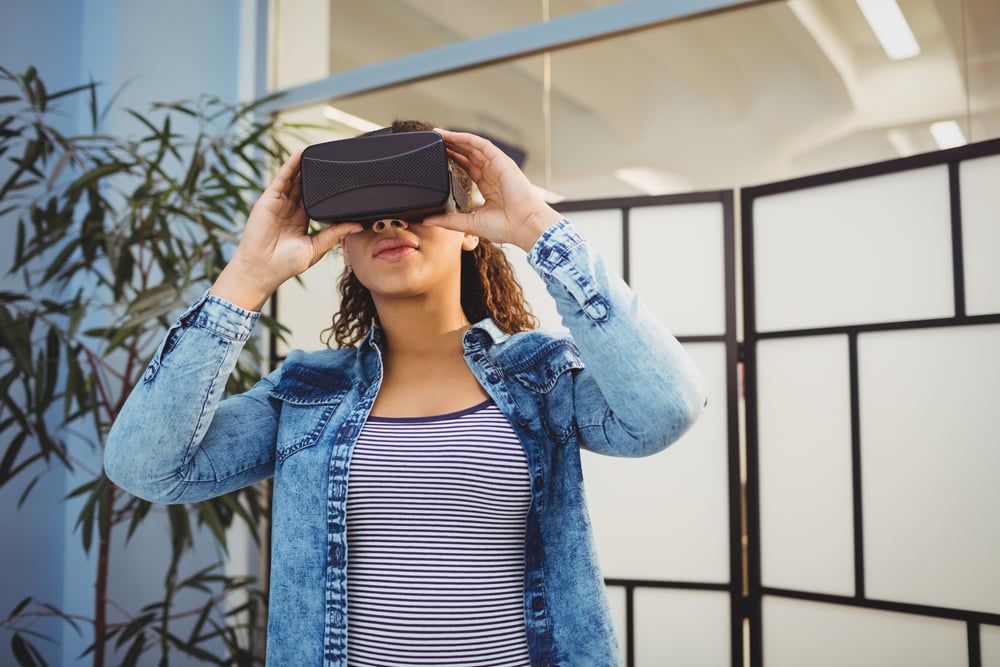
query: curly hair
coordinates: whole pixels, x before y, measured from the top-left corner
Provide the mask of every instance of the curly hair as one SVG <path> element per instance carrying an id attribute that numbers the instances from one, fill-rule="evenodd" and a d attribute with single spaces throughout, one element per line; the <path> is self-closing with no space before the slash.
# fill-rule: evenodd
<path id="1" fill-rule="evenodd" d="M 461 265 L 461 305 L 468 320 L 473 323 L 491 317 L 499 328 L 510 335 L 538 327 L 537 317 L 531 312 L 507 256 L 499 246 L 481 238 L 475 250 L 463 251 Z M 323 332 L 323 342 L 329 347 L 343 348 L 356 345 L 365 337 L 378 318 L 371 292 L 346 267 L 337 284 L 341 300 L 340 311 L 334 314 L 332 326 Z M 436 126 L 420 121 L 397 121 L 392 124 L 392 132 L 431 130 Z M 451 167 L 467 194 L 471 194 L 472 180 L 464 169 L 450 160 Z"/>

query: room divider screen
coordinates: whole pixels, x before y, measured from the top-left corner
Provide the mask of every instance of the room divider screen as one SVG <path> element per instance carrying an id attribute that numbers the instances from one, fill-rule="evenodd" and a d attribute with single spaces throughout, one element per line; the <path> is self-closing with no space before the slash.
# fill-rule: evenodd
<path id="1" fill-rule="evenodd" d="M 750 664 L 771 667 L 807 665 L 1000 665 L 1000 419 L 1000 142 L 994 142 L 743 190 L 742 203 L 747 420 Z"/>
<path id="2" fill-rule="evenodd" d="M 710 405 L 704 416 L 677 444 L 649 459 L 621 460 L 584 454 L 584 470 L 593 526 L 628 666 L 730 665 L 734 667 L 939 665 L 1000 666 L 1000 419 L 1000 140 L 957 149 L 741 190 L 739 216 L 733 191 L 567 202 L 558 205 L 688 348 L 710 381 Z M 271 346 L 275 365 L 290 347 L 315 348 L 337 305 L 335 283 L 342 264 L 331 254 L 298 281 L 285 284 L 271 303 L 272 315 L 291 329 L 289 341 Z M 507 249 L 526 294 L 545 328 L 562 329 L 558 316 L 520 249 Z"/>

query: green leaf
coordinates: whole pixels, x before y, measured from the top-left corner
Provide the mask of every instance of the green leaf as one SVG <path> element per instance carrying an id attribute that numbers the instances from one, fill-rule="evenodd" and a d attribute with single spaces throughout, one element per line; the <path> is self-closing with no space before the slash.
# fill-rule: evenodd
<path id="1" fill-rule="evenodd" d="M 55 92 L 48 95 L 48 100 L 51 101 L 83 91 L 93 91 L 97 85 L 92 82 L 87 84 L 83 84 Z"/>
<path id="2" fill-rule="evenodd" d="M 186 643 L 184 640 L 168 632 L 167 638 L 174 647 L 180 650 L 185 654 L 213 664 L 220 665 L 224 664 L 223 660 L 217 657 L 212 653 L 193 644 Z"/>
<path id="3" fill-rule="evenodd" d="M 40 652 L 29 642 L 24 639 L 20 633 L 15 633 L 12 637 L 11 646 L 13 654 L 19 666 L 24 667 L 47 667 L 47 664 Z"/>
<path id="4" fill-rule="evenodd" d="M 30 596 L 22 599 L 9 614 L 8 618 L 14 617 L 21 613 L 32 601 L 32 599 Z"/>
<path id="5" fill-rule="evenodd" d="M 207 501 L 198 504 L 199 514 L 199 519 L 207 525 L 218 543 L 226 554 L 228 552 L 226 533 L 226 524 L 223 520 L 216 505 L 212 501 Z"/>
<path id="6" fill-rule="evenodd" d="M 95 525 L 100 527 L 105 515 L 101 510 L 104 506 L 108 481 L 103 475 L 78 487 L 66 497 L 70 498 L 89 493 L 85 502 L 79 513 L 75 527 L 81 529 L 81 539 L 84 552 L 88 554 L 93 543 L 93 530 Z"/>
<path id="7" fill-rule="evenodd" d="M 12 437 L 7 447 L 2 460 L 0 460 L 0 488 L 7 483 L 15 476 L 19 468 L 15 467 L 15 463 L 27 439 L 29 432 L 24 429 Z"/>
<path id="8" fill-rule="evenodd" d="M 144 500 L 138 499 L 137 505 L 132 511 L 129 526 L 126 537 L 126 541 L 130 540 L 137 529 L 148 514 L 153 505 L 149 502 Z"/>
<path id="9" fill-rule="evenodd" d="M 151 311 L 158 312 L 166 305 L 172 308 L 177 306 L 180 299 L 180 291 L 176 286 L 169 284 L 161 284 L 143 291 L 138 294 L 128 306 L 126 312 L 135 315 L 140 315 Z"/>
<path id="10" fill-rule="evenodd" d="M 175 550 L 180 552 L 184 547 L 193 545 L 191 529 L 187 508 L 182 505 L 170 505 L 166 507 L 171 530 L 171 535 Z"/>
<path id="11" fill-rule="evenodd" d="M 47 406 L 51 404 L 54 398 L 58 380 L 62 347 L 59 332 L 55 327 L 50 327 L 46 339 L 46 351 L 40 368 L 39 381 L 41 389 L 38 401 L 39 406 Z"/>
<path id="12" fill-rule="evenodd" d="M 74 403 L 81 409 L 89 409 L 92 404 L 89 400 L 88 388 L 89 382 L 78 360 L 72 354 L 67 360 L 63 410 L 64 418 L 68 420 L 73 413 Z"/>
<path id="13" fill-rule="evenodd" d="M 70 238 L 49 265 L 43 275 L 43 281 L 48 282 L 59 274 L 65 272 L 65 267 L 69 262 L 70 258 L 76 251 L 82 241 L 78 238 Z"/>
<path id="14" fill-rule="evenodd" d="M 74 195 L 85 188 L 95 185 L 96 182 L 108 176 L 129 170 L 132 165 L 118 161 L 114 161 L 109 163 L 101 164 L 80 176 L 77 180 L 67 187 L 66 192 L 68 196 Z"/>
<path id="15" fill-rule="evenodd" d="M 147 639 L 144 634 L 138 634 L 135 638 L 122 660 L 121 667 L 136 667 L 139 663 L 139 659 L 146 648 Z"/>
<path id="16" fill-rule="evenodd" d="M 142 321 L 129 321 L 116 329 L 112 330 L 112 334 L 107 338 L 107 345 L 104 351 L 104 355 L 106 356 L 119 347 L 131 336 L 138 332 Z"/>
<path id="17" fill-rule="evenodd" d="M 32 346 L 31 333 L 34 323 L 34 318 L 30 316 L 22 318 L 15 318 L 6 307 L 0 306 L 0 349 L 4 349 L 10 354 L 17 372 L 23 376 L 29 378 L 33 375 L 34 370 L 31 355 Z"/>
<path id="18" fill-rule="evenodd" d="M 19 497 L 16 508 L 20 509 L 41 477 L 41 473 L 32 478 L 23 490 Z"/>

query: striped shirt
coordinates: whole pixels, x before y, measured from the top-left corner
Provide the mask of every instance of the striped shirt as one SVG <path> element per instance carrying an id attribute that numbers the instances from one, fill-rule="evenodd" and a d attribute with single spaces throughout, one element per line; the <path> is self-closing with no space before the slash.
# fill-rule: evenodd
<path id="1" fill-rule="evenodd" d="M 491 401 L 463 411 L 429 418 L 369 418 L 356 444 L 350 466 L 347 506 L 348 572 L 348 650 L 350 667 L 387 667 L 409 665 L 508 667 L 529 666 L 524 615 L 524 530 L 530 499 L 530 484 L 524 451 L 504 416 Z"/>

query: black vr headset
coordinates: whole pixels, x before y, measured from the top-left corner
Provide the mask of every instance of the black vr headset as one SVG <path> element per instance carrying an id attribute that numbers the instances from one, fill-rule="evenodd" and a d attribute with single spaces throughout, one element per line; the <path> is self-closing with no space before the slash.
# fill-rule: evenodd
<path id="1" fill-rule="evenodd" d="M 377 220 L 390 218 L 418 222 L 430 215 L 458 210 L 464 212 L 469 209 L 466 192 L 449 167 L 447 152 L 442 136 L 432 131 L 420 131 L 393 133 L 389 127 L 368 135 L 312 145 L 304 150 L 301 162 L 302 195 L 306 211 L 313 220 L 331 223 L 353 221 L 369 226 Z"/>

